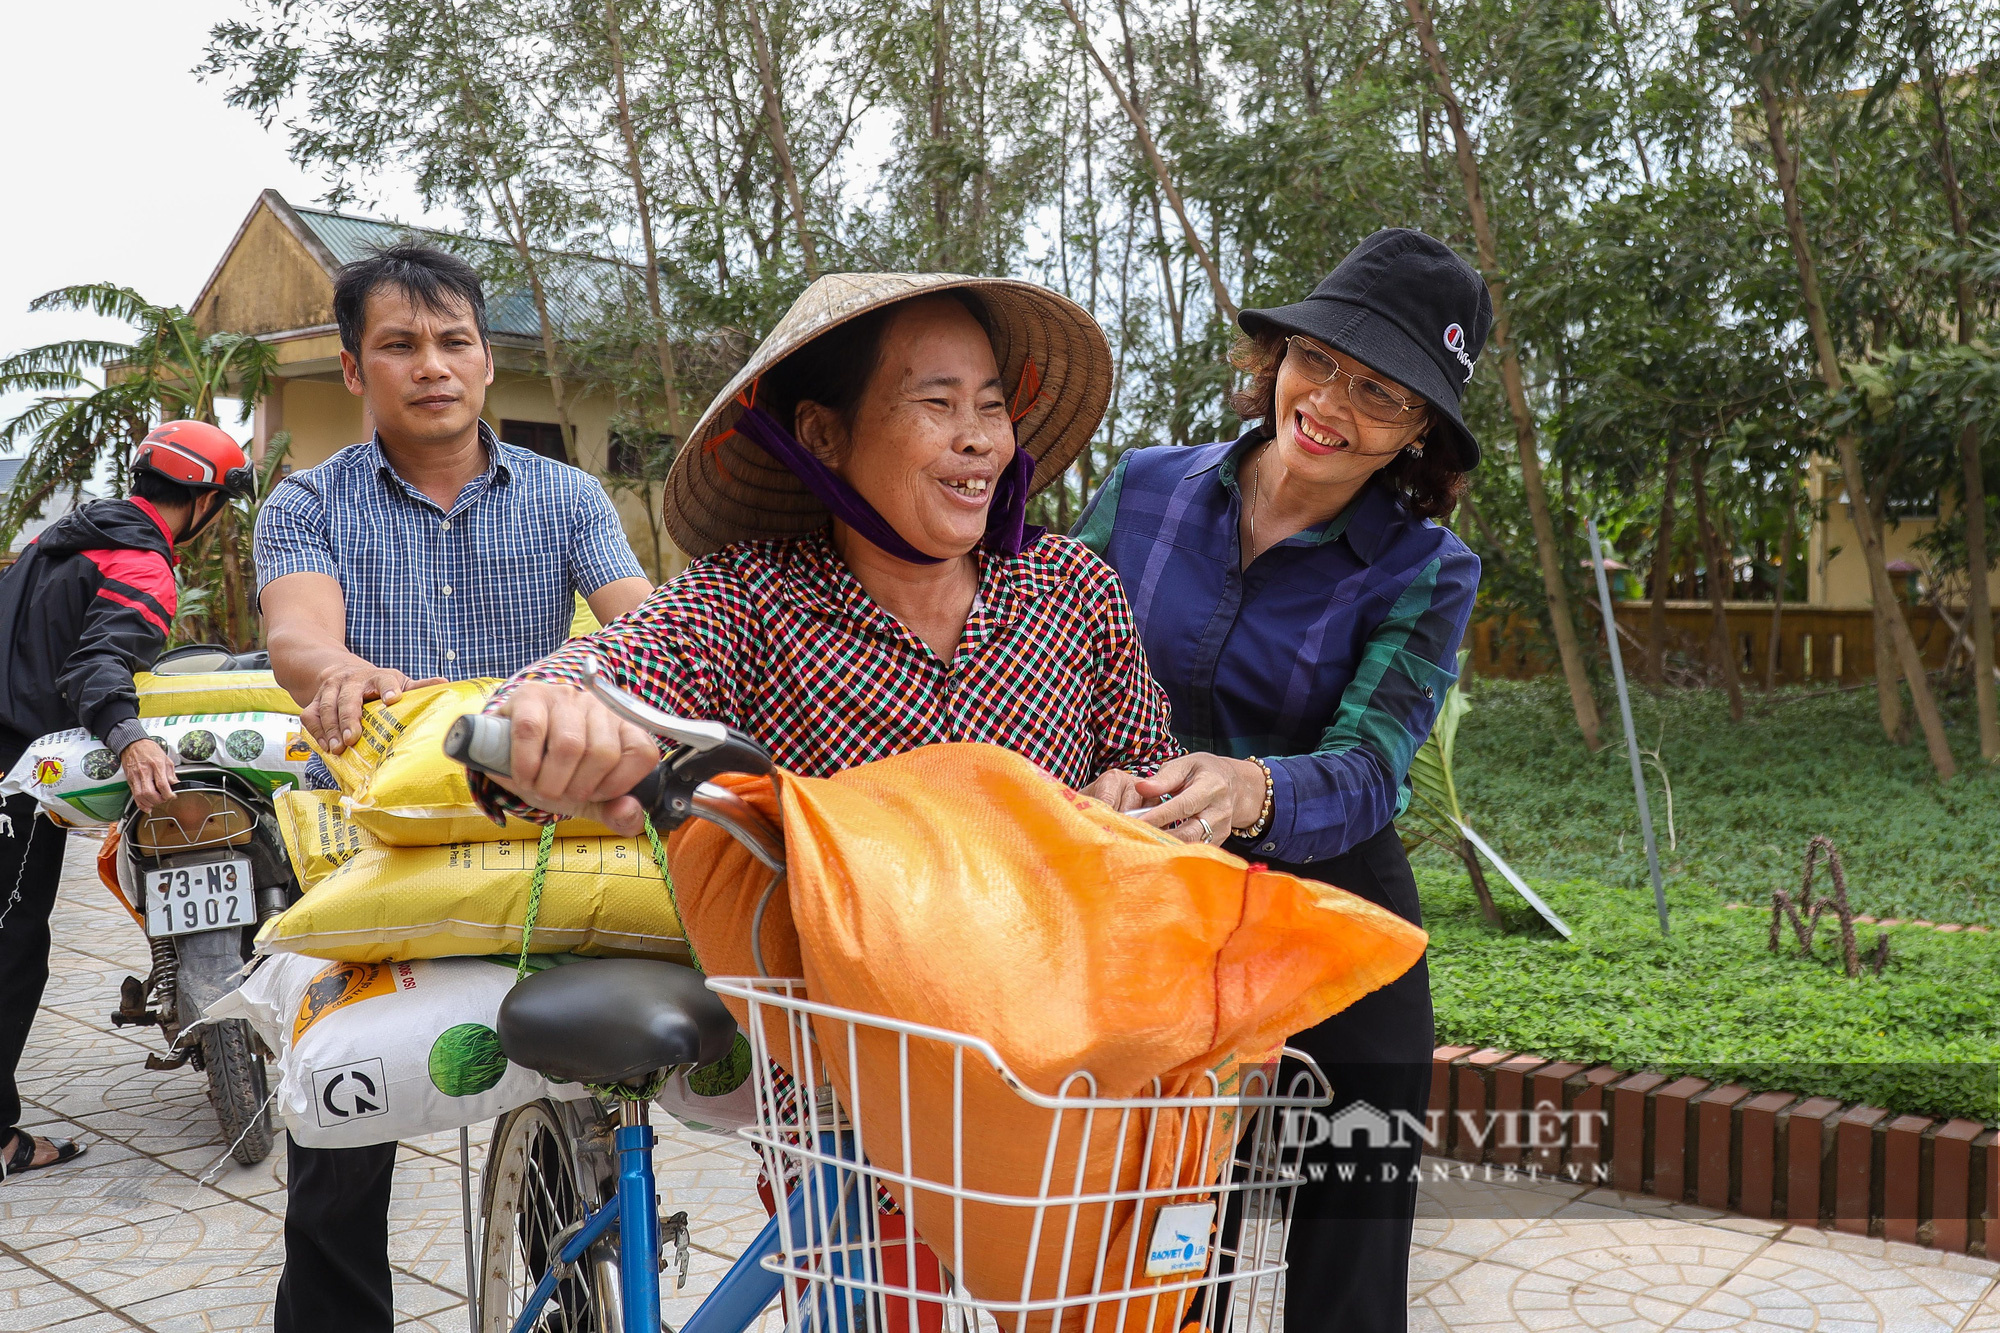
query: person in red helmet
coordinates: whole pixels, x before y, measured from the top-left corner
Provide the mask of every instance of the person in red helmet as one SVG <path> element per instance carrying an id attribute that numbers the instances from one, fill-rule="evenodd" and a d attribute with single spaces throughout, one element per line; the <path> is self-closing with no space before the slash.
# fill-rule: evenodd
<path id="1" fill-rule="evenodd" d="M 117 755 L 138 805 L 149 811 L 167 798 L 174 785 L 174 761 L 141 725 L 133 673 L 150 668 L 164 646 L 176 608 L 175 549 L 212 523 L 232 496 L 250 494 L 253 478 L 241 447 L 214 424 L 186 420 L 166 423 L 149 433 L 134 454 L 129 497 L 94 501 L 49 525 L 0 577 L 0 773 L 10 770 L 34 738 L 81 726 Z M 68 1161 L 84 1150 L 69 1140 L 31 1134 L 18 1127 L 21 1109 L 15 1074 L 47 979 L 51 914 L 63 863 L 66 832 L 36 814 L 35 798 L 25 793 L 5 799 L 0 821 L 0 1179 Z"/>

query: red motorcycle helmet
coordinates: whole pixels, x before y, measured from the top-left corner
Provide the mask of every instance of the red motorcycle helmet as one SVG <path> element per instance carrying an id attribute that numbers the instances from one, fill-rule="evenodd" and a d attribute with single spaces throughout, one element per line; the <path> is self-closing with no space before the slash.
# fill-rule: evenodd
<path id="1" fill-rule="evenodd" d="M 151 471 L 193 489 L 223 492 L 230 497 L 247 498 L 255 494 L 254 474 L 241 447 L 217 426 L 192 419 L 166 422 L 148 433 L 137 449 L 132 462 L 133 469 Z"/>

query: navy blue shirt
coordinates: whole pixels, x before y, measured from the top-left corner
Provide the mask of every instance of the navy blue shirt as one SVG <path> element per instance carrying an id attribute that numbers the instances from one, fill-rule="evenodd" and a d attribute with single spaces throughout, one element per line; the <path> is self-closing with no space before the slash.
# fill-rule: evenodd
<path id="1" fill-rule="evenodd" d="M 1476 598 L 1479 559 L 1450 530 L 1411 515 L 1386 484 L 1372 481 L 1335 519 L 1285 538 L 1241 569 L 1239 461 L 1257 441 L 1246 437 L 1200 447 L 1158 446 L 1126 453 L 1094 497 L 1073 535 L 1105 557 L 1122 579 L 1153 673 L 1170 697 L 1175 735 L 1189 749 L 1265 760 L 1273 776 L 1273 819 L 1249 853 L 1296 864 L 1336 857 L 1389 825 L 1407 803 L 1407 772 L 1456 676 L 1457 652 Z"/>

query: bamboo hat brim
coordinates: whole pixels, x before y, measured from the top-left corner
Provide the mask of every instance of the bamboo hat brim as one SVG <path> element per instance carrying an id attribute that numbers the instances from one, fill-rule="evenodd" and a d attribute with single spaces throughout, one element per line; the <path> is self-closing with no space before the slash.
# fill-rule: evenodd
<path id="1" fill-rule="evenodd" d="M 1096 431 L 1110 398 L 1113 359 L 1104 333 L 1086 310 L 1047 288 L 1021 280 L 936 274 L 828 274 L 810 285 L 703 413 L 668 472 L 662 515 L 671 540 L 690 557 L 701 557 L 738 541 L 805 536 L 826 524 L 828 511 L 797 477 L 761 447 L 733 430 L 746 389 L 795 351 L 840 324 L 901 301 L 960 288 L 976 294 L 985 307 L 1003 388 L 1016 413 L 1016 443 L 1037 460 L 1030 494 L 1043 490 L 1064 472 Z"/>

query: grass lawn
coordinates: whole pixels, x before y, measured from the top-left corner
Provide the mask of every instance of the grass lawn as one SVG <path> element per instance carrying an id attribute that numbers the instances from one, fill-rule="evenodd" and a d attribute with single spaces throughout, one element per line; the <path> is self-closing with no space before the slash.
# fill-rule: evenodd
<path id="1" fill-rule="evenodd" d="M 1580 747 L 1561 681 L 1476 681 L 1457 740 L 1456 775 L 1468 818 L 1576 931 L 1564 943 L 1497 877 L 1490 881 L 1509 918 L 1504 932 L 1482 922 L 1462 868 L 1429 848 L 1415 858 L 1428 922 L 1440 1041 L 1484 1043 L 1548 1056 L 1711 1077 L 1874 1102 L 1901 1111 L 1995 1119 L 2000 1034 L 2000 937 L 1894 927 L 1887 971 L 1850 980 L 1839 969 L 1837 921 L 1823 916 L 1813 960 L 1799 959 L 1788 927 L 1780 955 L 1767 952 L 1770 890 L 1780 883 L 1796 891 L 1808 837 L 1826 832 L 1841 850 L 1854 909 L 1874 915 L 2000 925 L 2000 774 L 1977 765 L 1968 706 L 1952 707 L 1953 734 L 1968 770 L 1946 788 L 1932 780 L 1920 743 L 1896 748 L 1881 740 L 1872 691 L 1781 702 L 1732 726 L 1719 693 L 1635 698 L 1642 747 L 1658 745 L 1673 785 L 1678 849 L 1669 851 L 1658 775 L 1650 773 L 1674 935 L 1660 939 L 1622 744 L 1590 757 Z M 1858 928 L 1864 951 L 1878 931 Z M 1832 887 L 1822 867 L 1815 891 Z"/>

